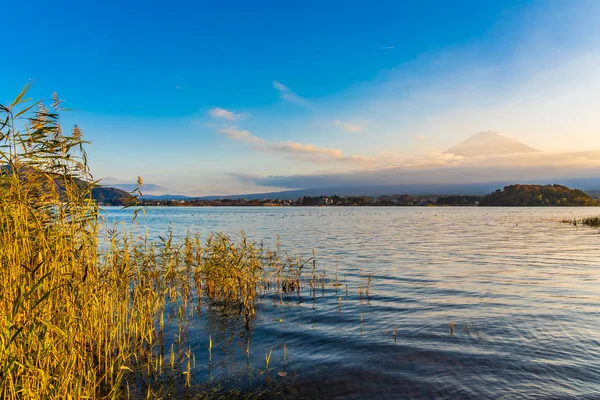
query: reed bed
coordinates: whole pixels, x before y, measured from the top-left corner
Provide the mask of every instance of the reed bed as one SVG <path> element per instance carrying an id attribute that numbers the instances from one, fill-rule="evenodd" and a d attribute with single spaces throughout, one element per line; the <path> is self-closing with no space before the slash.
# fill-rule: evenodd
<path id="1" fill-rule="evenodd" d="M 273 251 L 241 234 L 235 239 L 223 233 L 210 234 L 204 239 L 190 232 L 181 240 L 171 234 L 154 241 L 131 230 L 107 226 L 90 194 L 96 183 L 89 171 L 82 129 L 75 125 L 68 133 L 61 126 L 62 102 L 55 93 L 48 105 L 27 99 L 27 85 L 11 104 L 0 106 L 0 266 L 3 278 L 0 282 L 0 397 L 5 399 L 166 397 L 174 384 L 190 388 L 197 361 L 186 339 L 192 316 L 203 304 L 228 310 L 243 319 L 245 329 L 251 331 L 258 301 L 267 294 L 284 302 L 284 297 L 304 294 L 315 297 L 319 288 L 323 294 L 326 287 L 336 291 L 341 284 L 336 276 L 330 280 L 325 271 L 317 267 L 315 256 L 305 259 L 282 253 L 279 243 Z M 370 280 L 369 276 L 359 291 L 369 297 Z M 206 390 L 207 396 L 222 397 L 222 390 Z M 208 368 L 212 367 L 212 341 L 210 337 Z M 271 360 L 270 351 L 265 357 L 267 376 Z M 166 325 L 177 327 L 167 338 Z M 287 350 L 284 344 L 284 365 Z"/>

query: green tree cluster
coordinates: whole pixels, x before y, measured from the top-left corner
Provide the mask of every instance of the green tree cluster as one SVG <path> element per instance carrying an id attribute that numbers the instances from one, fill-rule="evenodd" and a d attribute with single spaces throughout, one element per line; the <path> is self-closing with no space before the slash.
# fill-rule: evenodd
<path id="1" fill-rule="evenodd" d="M 591 197 L 583 191 L 556 184 L 550 185 L 527 185 L 515 184 L 497 190 L 487 195 L 481 200 L 480 204 L 484 206 L 596 206 L 600 203 Z"/>

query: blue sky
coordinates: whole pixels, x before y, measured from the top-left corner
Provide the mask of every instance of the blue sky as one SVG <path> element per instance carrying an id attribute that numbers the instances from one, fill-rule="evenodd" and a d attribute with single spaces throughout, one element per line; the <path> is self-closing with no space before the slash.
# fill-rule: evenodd
<path id="1" fill-rule="evenodd" d="M 279 190 L 281 186 L 269 184 L 287 178 L 285 187 L 294 187 L 294 177 L 334 177 L 395 168 L 407 170 L 463 166 L 467 161 L 445 158 L 441 151 L 480 131 L 497 130 L 550 154 L 600 149 L 599 129 L 600 79 L 596 71 L 600 53 L 596 23 L 600 14 L 600 3 L 593 1 L 381 1 L 355 2 L 341 1 L 265 2 L 37 1 L 3 4 L 4 32 L 11 32 L 2 47 L 6 62 L 0 63 L 0 102 L 9 101 L 28 80 L 33 80 L 32 96 L 46 99 L 54 90 L 75 110 L 65 118 L 66 124 L 79 123 L 92 144 L 88 149 L 94 174 L 109 184 L 128 184 L 140 174 L 148 184 L 145 191 L 157 193 L 225 194 Z M 475 166 L 510 162 L 479 160 Z M 590 168 L 589 159 L 577 167 Z"/>

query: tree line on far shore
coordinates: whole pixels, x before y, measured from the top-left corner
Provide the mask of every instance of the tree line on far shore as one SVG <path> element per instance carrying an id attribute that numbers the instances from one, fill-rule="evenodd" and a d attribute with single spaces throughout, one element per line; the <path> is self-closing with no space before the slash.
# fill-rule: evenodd
<path id="1" fill-rule="evenodd" d="M 504 187 L 484 196 L 459 194 L 455 195 L 411 195 L 405 194 L 378 196 L 339 196 L 334 194 L 330 196 L 304 196 L 294 200 L 274 199 L 255 199 L 233 198 L 209 199 L 175 199 L 171 200 L 139 199 L 139 204 L 146 206 L 479 206 L 599 206 L 600 202 L 579 189 L 571 189 L 562 185 L 530 185 L 517 184 Z M 96 200 L 103 205 L 124 205 L 131 204 L 131 197 L 121 190 L 110 188 L 103 188 L 94 193 Z"/>

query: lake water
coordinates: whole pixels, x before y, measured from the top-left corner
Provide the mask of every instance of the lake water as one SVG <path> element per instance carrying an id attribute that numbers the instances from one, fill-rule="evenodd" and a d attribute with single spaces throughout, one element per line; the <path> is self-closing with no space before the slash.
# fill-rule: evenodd
<path id="1" fill-rule="evenodd" d="M 263 301 L 252 334 L 252 364 L 264 368 L 265 354 L 272 350 L 270 382 L 295 387 L 295 396 L 330 398 L 459 398 L 463 399 L 502 398 L 600 398 L 600 237 L 598 230 L 559 223 L 562 219 L 600 214 L 600 210 L 591 208 L 486 208 L 482 207 L 310 208 L 155 208 L 147 208 L 147 216 L 137 221 L 152 237 L 171 229 L 178 235 L 190 230 L 205 233 L 219 230 L 234 235 L 244 230 L 248 236 L 274 246 L 278 234 L 285 250 L 309 257 L 314 248 L 319 264 L 331 273 L 337 269 L 340 279 L 349 285 L 349 291 L 329 289 L 322 295 L 284 303 Z M 204 312 L 194 318 L 189 335 L 197 361 L 195 377 L 199 381 L 211 375 L 214 383 L 252 386 L 261 381 L 251 377 L 243 384 L 231 377 L 242 375 L 246 364 L 241 335 L 235 327 L 221 327 L 219 316 Z M 215 344 L 213 371 L 206 371 L 207 332 L 212 330 Z M 373 275 L 369 299 L 358 295 L 361 271 Z M 132 211 L 107 207 L 105 215 L 109 221 L 130 220 Z M 287 350 L 285 378 L 276 374 L 283 369 L 283 343 Z"/>

